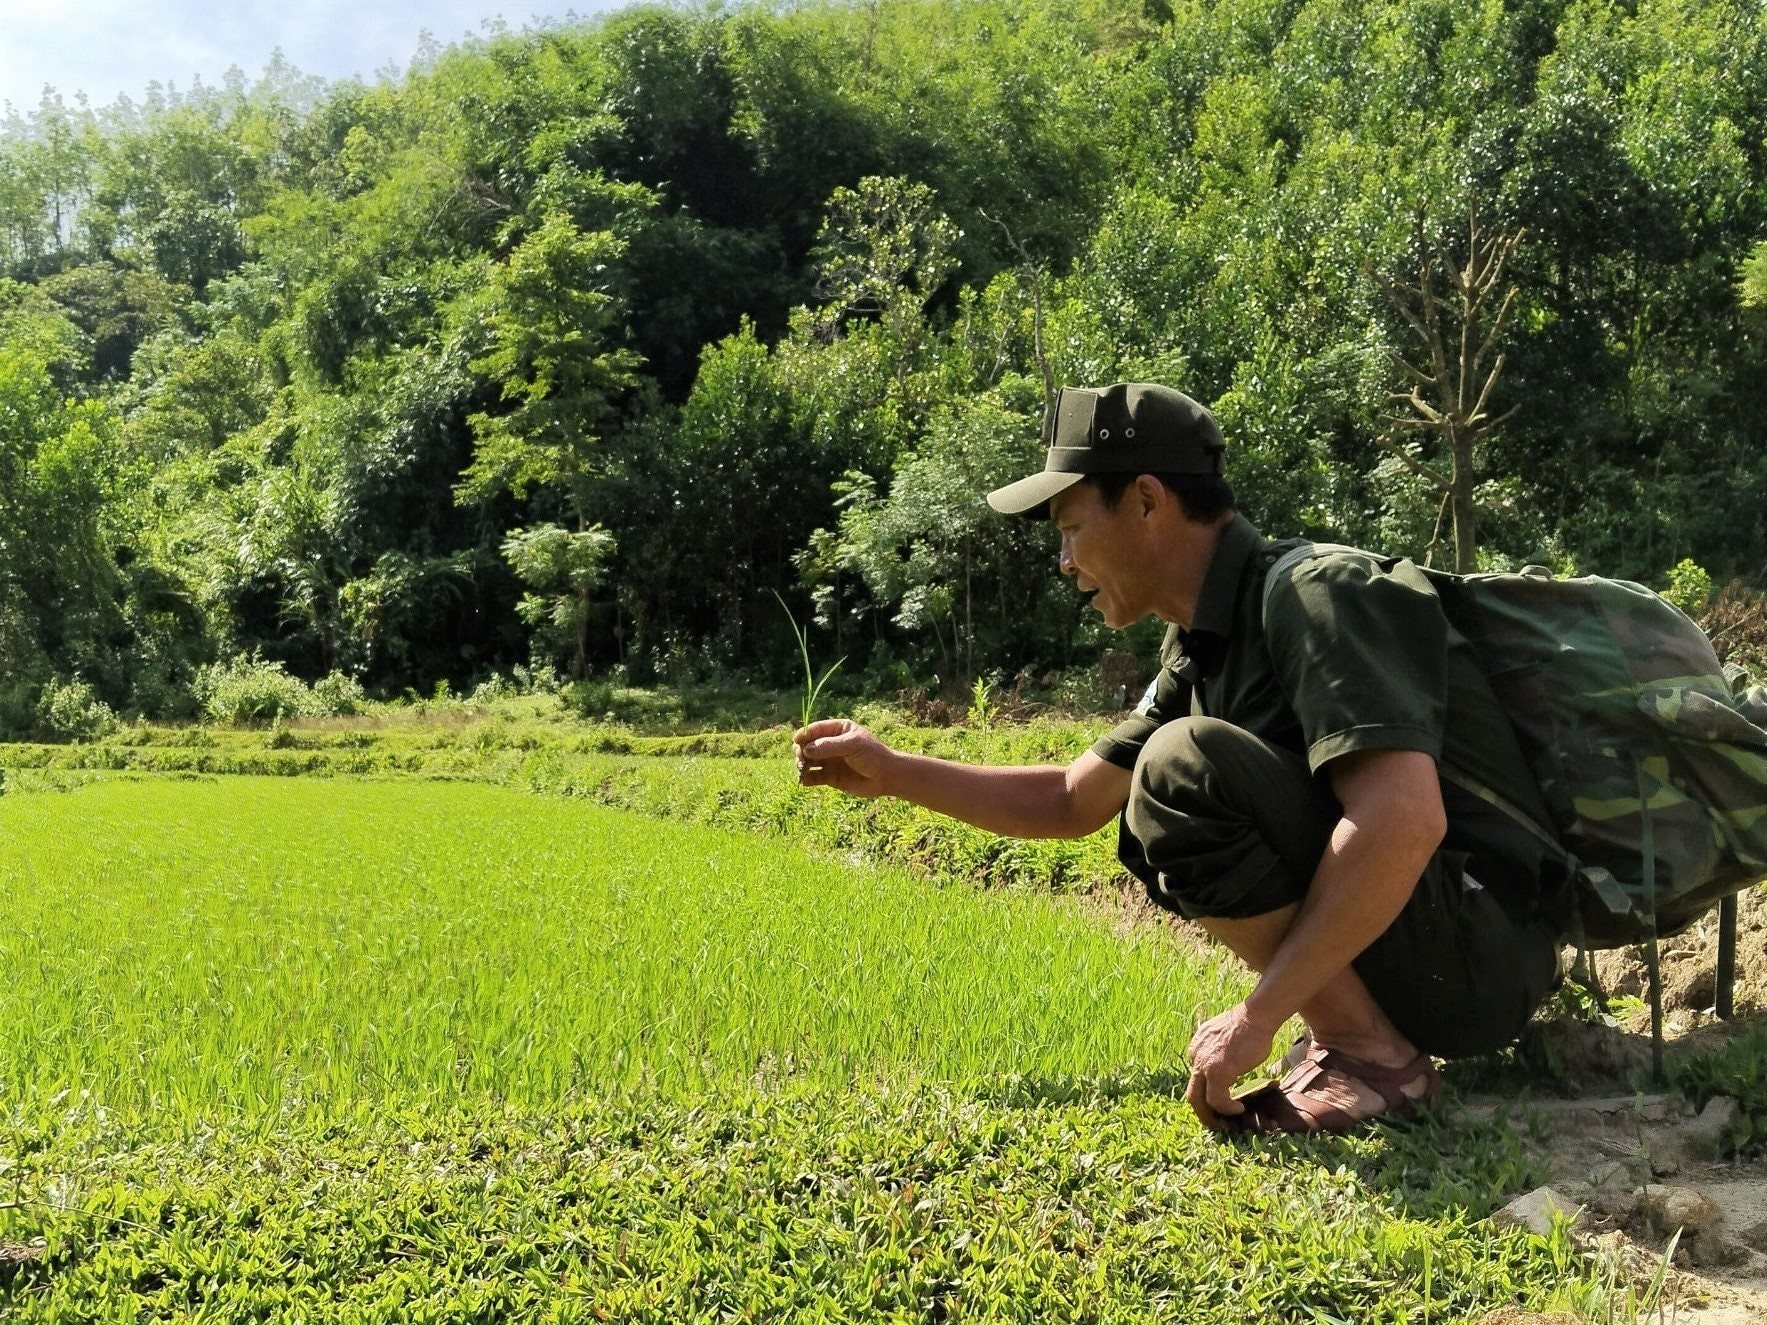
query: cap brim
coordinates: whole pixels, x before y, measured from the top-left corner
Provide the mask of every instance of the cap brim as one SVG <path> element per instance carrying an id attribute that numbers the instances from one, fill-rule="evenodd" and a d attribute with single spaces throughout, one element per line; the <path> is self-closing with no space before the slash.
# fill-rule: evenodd
<path id="1" fill-rule="evenodd" d="M 1004 515 L 1034 518 L 1047 518 L 1049 504 L 1054 497 L 1083 481 L 1088 476 L 1081 473 L 1043 471 L 988 493 L 987 502 L 994 511 Z"/>

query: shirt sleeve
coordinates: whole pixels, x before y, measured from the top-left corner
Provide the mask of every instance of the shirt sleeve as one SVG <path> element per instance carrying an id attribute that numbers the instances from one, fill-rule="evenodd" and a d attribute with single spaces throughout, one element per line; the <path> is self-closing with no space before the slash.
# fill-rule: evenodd
<path id="1" fill-rule="evenodd" d="M 1351 550 L 1335 550 L 1298 561 L 1269 586 L 1264 611 L 1266 639 L 1278 680 L 1301 726 L 1312 771 L 1343 755 L 1364 750 L 1410 750 L 1441 758 L 1446 707 L 1447 623 L 1432 585 L 1411 562 L 1389 561 Z"/>
<path id="2" fill-rule="evenodd" d="M 1091 751 L 1109 763 L 1133 772 L 1141 750 L 1154 731 L 1166 721 L 1189 714 L 1191 707 L 1191 684 L 1178 674 L 1176 669 L 1181 659 L 1175 631 L 1169 631 L 1161 649 L 1160 667 L 1146 697 L 1133 713 L 1092 745 Z"/>

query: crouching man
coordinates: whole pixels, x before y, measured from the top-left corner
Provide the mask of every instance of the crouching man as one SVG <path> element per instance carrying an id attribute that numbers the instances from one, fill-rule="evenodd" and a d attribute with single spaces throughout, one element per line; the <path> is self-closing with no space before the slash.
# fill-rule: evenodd
<path id="1" fill-rule="evenodd" d="M 1427 1104 L 1441 1088 L 1433 1060 L 1492 1050 L 1514 1038 L 1557 977 L 1558 890 L 1538 844 L 1504 815 L 1438 774 L 1438 761 L 1464 770 L 1543 820 L 1546 815 L 1512 734 L 1465 642 L 1450 628 L 1428 579 L 1409 561 L 1340 548 L 1268 541 L 1240 514 L 1222 473 L 1223 441 L 1214 417 L 1187 396 L 1156 384 L 1062 390 L 1045 423 L 1045 470 L 987 495 L 1000 514 L 1051 519 L 1060 535 L 1059 566 L 1110 627 L 1124 629 L 1150 614 L 1169 624 L 1155 686 L 1141 708 L 1068 766 L 971 766 L 896 751 L 850 720 L 817 721 L 794 736 L 800 781 L 862 797 L 892 795 L 1001 834 L 1032 838 L 1084 836 L 1120 815 L 1119 856 L 1157 904 L 1194 920 L 1258 975 L 1249 997 L 1200 1024 L 1191 1042 L 1188 1101 L 1207 1126 L 1268 1133 L 1340 1130 Z M 1296 1013 L 1307 1027 L 1279 1082 L 1237 1099 L 1232 1086 L 1271 1054 L 1275 1033 Z"/>

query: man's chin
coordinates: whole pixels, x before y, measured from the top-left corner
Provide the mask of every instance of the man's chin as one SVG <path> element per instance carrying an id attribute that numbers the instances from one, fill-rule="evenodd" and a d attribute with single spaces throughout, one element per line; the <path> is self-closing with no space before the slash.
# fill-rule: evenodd
<path id="1" fill-rule="evenodd" d="M 1148 613 L 1143 613 L 1128 619 L 1123 619 L 1112 613 L 1101 609 L 1099 613 L 1101 618 L 1101 622 L 1105 627 L 1117 631 L 1127 630 L 1146 617 Z"/>

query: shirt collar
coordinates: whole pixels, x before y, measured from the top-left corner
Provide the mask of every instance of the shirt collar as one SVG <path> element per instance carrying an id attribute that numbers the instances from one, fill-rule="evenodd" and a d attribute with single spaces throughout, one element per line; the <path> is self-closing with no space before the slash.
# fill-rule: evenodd
<path id="1" fill-rule="evenodd" d="M 1233 633 L 1243 582 L 1248 564 L 1266 548 L 1268 542 L 1243 515 L 1236 514 L 1222 535 L 1206 571 L 1191 625 L 1184 633 L 1187 638 L 1201 632 L 1224 638 Z"/>

